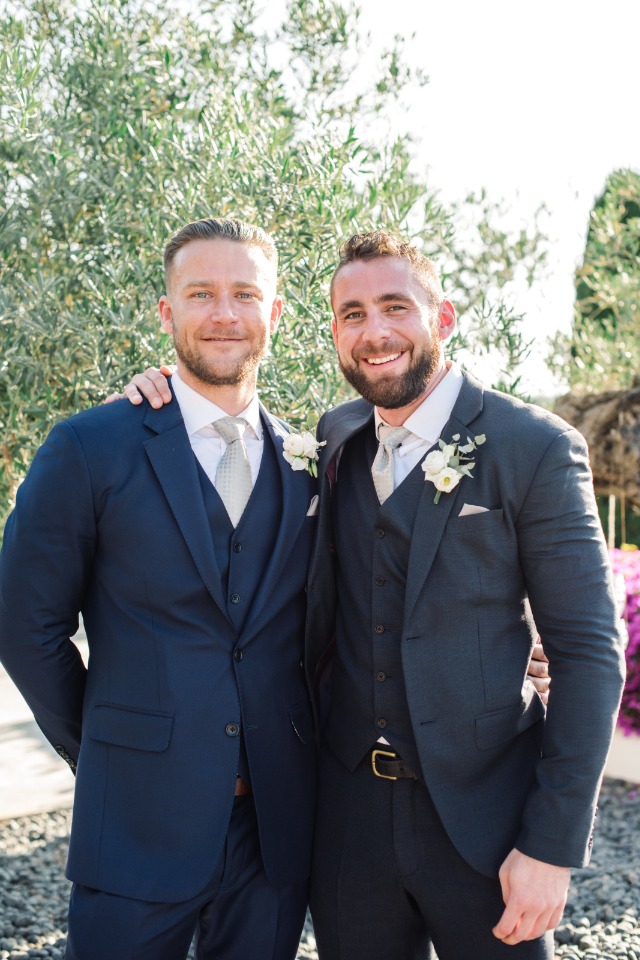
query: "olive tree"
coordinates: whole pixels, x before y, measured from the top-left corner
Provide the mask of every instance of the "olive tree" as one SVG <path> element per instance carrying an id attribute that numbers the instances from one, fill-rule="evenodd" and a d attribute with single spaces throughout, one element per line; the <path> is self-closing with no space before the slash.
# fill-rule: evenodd
<path id="1" fill-rule="evenodd" d="M 335 0 L 292 0 L 278 29 L 261 28 L 252 0 L 212 0 L 196 15 L 138 0 L 91 0 L 80 6 L 46 0 L 4 1 L 0 55 L 0 422 L 1 438 L 0 516 L 4 514 L 34 451 L 54 421 L 103 398 L 151 361 L 171 360 L 171 343 L 160 333 L 155 304 L 162 289 L 161 250 L 168 237 L 185 222 L 199 217 L 232 215 L 261 224 L 278 239 L 285 315 L 261 373 L 261 393 L 270 406 L 296 424 L 313 423 L 322 409 L 348 394 L 335 365 L 326 294 L 339 240 L 353 232 L 384 224 L 411 236 L 428 254 L 446 257 L 449 287 L 458 291 L 470 315 L 481 317 L 453 347 L 475 344 L 481 351 L 503 345 L 508 327 L 507 366 L 513 368 L 523 344 L 509 323 L 486 323 L 500 307 L 487 303 L 485 292 L 508 274 L 514 248 L 481 211 L 478 229 L 482 241 L 479 253 L 458 250 L 452 214 L 413 172 L 410 138 L 373 136 L 374 119 L 389 109 L 406 84 L 426 81 L 403 66 L 402 41 L 397 38 L 379 60 L 380 73 L 354 84 L 352 67 L 365 40 L 358 29 L 358 10 Z M 526 237 L 516 257 L 536 256 L 538 236 Z"/>

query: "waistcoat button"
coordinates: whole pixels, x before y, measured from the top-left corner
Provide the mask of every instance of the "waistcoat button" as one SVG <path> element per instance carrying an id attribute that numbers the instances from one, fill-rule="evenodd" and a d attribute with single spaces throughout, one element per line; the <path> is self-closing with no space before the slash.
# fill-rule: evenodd
<path id="1" fill-rule="evenodd" d="M 239 603 L 241 598 L 238 594 L 234 593 L 231 597 L 231 603 L 233 604 L 237 604 Z"/>
<path id="2" fill-rule="evenodd" d="M 231 737 L 235 737 L 239 734 L 240 730 L 239 725 L 235 723 L 229 723 L 225 729 L 226 734 Z"/>

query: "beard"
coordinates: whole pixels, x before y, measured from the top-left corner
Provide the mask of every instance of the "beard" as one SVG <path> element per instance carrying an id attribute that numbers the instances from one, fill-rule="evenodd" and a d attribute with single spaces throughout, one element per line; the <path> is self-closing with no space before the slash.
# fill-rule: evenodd
<path id="1" fill-rule="evenodd" d="M 356 363 L 347 365 L 339 358 L 340 369 L 348 383 L 367 401 L 377 407 L 384 409 L 396 409 L 406 406 L 416 400 L 425 390 L 429 382 L 439 367 L 442 355 L 442 346 L 439 338 L 434 338 L 430 347 L 417 354 L 412 349 L 409 368 L 402 375 L 391 375 L 387 378 L 379 377 L 371 381 L 365 369 Z M 403 351 L 406 346 L 388 344 L 385 355 Z"/>
<path id="2" fill-rule="evenodd" d="M 266 332 L 255 341 L 245 341 L 250 344 L 250 351 L 243 356 L 235 358 L 209 358 L 198 350 L 197 345 L 188 343 L 179 328 L 174 325 L 173 338 L 176 354 L 189 372 L 201 382 L 213 386 L 234 386 L 255 379 L 257 368 L 266 354 L 268 339 Z"/>

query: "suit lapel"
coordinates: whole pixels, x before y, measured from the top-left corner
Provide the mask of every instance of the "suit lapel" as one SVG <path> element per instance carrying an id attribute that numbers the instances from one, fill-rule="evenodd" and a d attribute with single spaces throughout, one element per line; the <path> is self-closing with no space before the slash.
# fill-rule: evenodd
<path id="1" fill-rule="evenodd" d="M 332 486 L 335 476 L 335 465 L 341 449 L 350 438 L 367 424 L 373 416 L 373 406 L 363 400 L 358 400 L 349 405 L 344 415 L 333 424 L 326 438 L 326 445 L 321 448 L 319 455 L 318 474 L 321 479 L 328 475 Z"/>
<path id="2" fill-rule="evenodd" d="M 226 605 L 221 586 L 221 575 L 216 561 L 209 523 L 203 500 L 196 462 L 183 421 L 178 402 L 174 397 L 173 403 L 158 410 L 149 407 L 144 423 L 155 435 L 144 442 L 146 452 L 199 573 L 207 589 L 218 606 L 226 617 Z"/>
<path id="3" fill-rule="evenodd" d="M 287 560 L 300 532 L 315 486 L 307 472 L 294 472 L 282 454 L 283 442 L 288 433 L 277 419 L 269 414 L 261 404 L 262 419 L 276 448 L 276 455 L 282 488 L 282 513 L 275 545 L 270 559 L 251 607 L 244 630 L 246 635 L 248 628 L 254 628 L 257 620 L 265 605 L 275 592 Z"/>
<path id="4" fill-rule="evenodd" d="M 405 630 L 409 622 L 414 608 L 426 581 L 444 533 L 447 521 L 456 504 L 460 502 L 460 490 L 473 481 L 464 476 L 453 492 L 442 494 L 438 503 L 434 503 L 436 491 L 434 484 L 425 480 L 425 488 L 421 496 L 416 516 L 409 557 L 405 601 Z M 455 434 L 460 434 L 461 442 L 466 442 L 469 424 L 481 413 L 483 404 L 482 386 L 470 376 L 464 374 L 464 381 L 451 415 L 441 433 L 441 438 L 448 443 Z M 437 449 L 436 443 L 432 449 Z"/>

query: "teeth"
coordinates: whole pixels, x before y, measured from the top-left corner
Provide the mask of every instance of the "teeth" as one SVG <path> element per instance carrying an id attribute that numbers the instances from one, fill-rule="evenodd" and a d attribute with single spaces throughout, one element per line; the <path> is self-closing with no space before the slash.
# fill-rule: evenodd
<path id="1" fill-rule="evenodd" d="M 394 360 L 398 358 L 402 353 L 397 353 L 380 358 L 367 358 L 367 362 L 371 364 L 377 365 L 386 363 Z"/>

